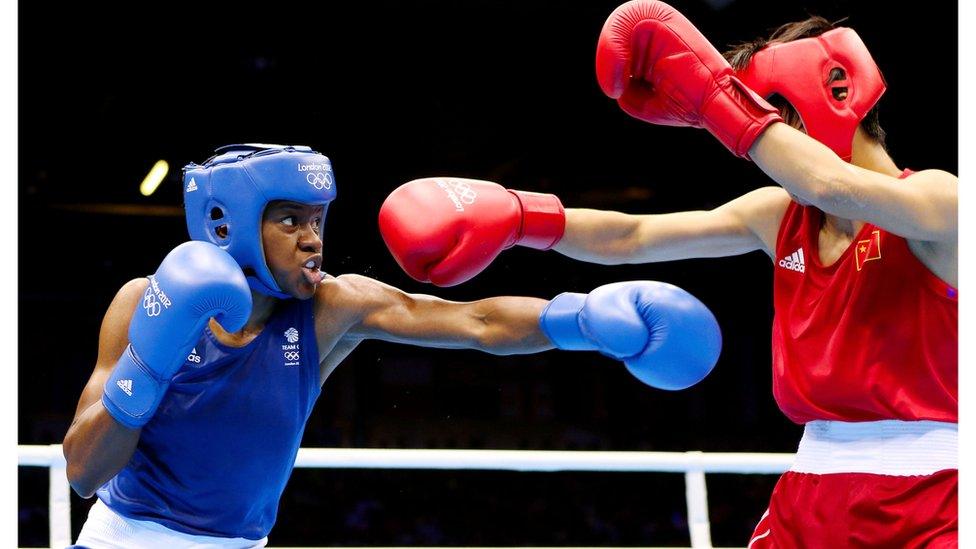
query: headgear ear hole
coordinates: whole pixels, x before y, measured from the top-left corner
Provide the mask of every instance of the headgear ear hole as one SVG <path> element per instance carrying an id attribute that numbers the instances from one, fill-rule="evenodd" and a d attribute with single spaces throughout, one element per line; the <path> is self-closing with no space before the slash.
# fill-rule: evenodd
<path id="1" fill-rule="evenodd" d="M 844 101 L 848 96 L 848 87 L 832 87 L 831 91 L 833 98 L 838 101 Z"/>
<path id="2" fill-rule="evenodd" d="M 221 209 L 217 207 L 213 207 L 210 211 L 210 220 L 218 220 L 223 218 L 224 214 Z"/>
<path id="3" fill-rule="evenodd" d="M 222 224 L 216 227 L 215 227 L 214 231 L 218 238 L 222 239 L 226 239 L 228 236 L 229 229 L 227 224 Z"/>

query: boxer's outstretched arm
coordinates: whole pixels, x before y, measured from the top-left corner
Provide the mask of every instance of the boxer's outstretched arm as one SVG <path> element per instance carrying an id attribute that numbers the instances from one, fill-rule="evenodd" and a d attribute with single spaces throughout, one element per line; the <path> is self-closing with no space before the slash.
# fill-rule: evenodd
<path id="1" fill-rule="evenodd" d="M 908 239 L 937 242 L 955 242 L 957 238 L 958 179 L 953 175 L 940 170 L 921 171 L 903 180 L 848 164 L 827 147 L 809 136 L 785 124 L 773 124 L 752 145 L 749 155 L 763 171 L 790 193 L 830 214 L 846 219 L 867 221 Z"/>
<path id="2" fill-rule="evenodd" d="M 571 208 L 566 210 L 566 229 L 562 238 L 553 249 L 574 259 L 603 264 L 645 263 L 695 258 L 717 257 L 737 255 L 760 249 L 772 256 L 778 227 L 790 199 L 787 193 L 775 186 L 758 189 L 710 211 L 691 211 L 652 215 L 633 215 L 610 211 Z"/>
<path id="3" fill-rule="evenodd" d="M 348 331 L 349 336 L 442 348 L 463 348 L 476 349 L 498 355 L 538 352 L 555 348 L 539 327 L 539 317 L 547 302 L 541 299 L 525 297 L 495 297 L 467 303 L 449 301 L 428 295 L 410 294 L 376 280 L 356 275 L 342 275 L 335 279 L 340 288 L 331 299 L 339 310 L 353 311 L 354 319 Z"/>
<path id="4" fill-rule="evenodd" d="M 631 373 L 648 385 L 671 390 L 683 389 L 696 383 L 708 375 L 717 361 L 721 347 L 721 336 L 717 321 L 707 307 L 690 294 L 672 285 L 650 281 L 635 281 L 605 285 L 588 294 L 562 293 L 550 301 L 523 297 L 495 297 L 467 303 L 452 302 L 425 295 L 407 294 L 393 287 L 362 276 L 344 275 L 336 279 L 332 289 L 323 291 L 323 297 L 340 319 L 355 310 L 354 323 L 344 332 L 347 338 L 360 339 L 370 338 L 429 347 L 477 349 L 495 354 L 531 353 L 556 348 L 568 351 L 596 351 L 623 362 Z M 321 320 L 323 327 L 333 322 L 322 315 Z"/>
<path id="5" fill-rule="evenodd" d="M 98 488 L 118 473 L 130 459 L 137 445 L 141 430 L 126 429 L 110 415 L 102 403 L 103 388 L 116 363 L 122 355 L 128 343 L 127 333 L 130 320 L 148 285 L 148 279 L 140 278 L 129 282 L 120 289 L 106 312 L 100 329 L 98 354 L 95 368 L 80 397 L 74 418 L 64 439 L 63 450 L 67 463 L 67 476 L 72 487 L 81 497 L 90 498 Z"/>

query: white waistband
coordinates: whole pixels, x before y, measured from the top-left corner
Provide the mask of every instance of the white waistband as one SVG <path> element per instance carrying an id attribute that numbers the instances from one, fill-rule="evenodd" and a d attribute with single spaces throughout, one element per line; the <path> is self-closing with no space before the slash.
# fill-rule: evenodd
<path id="1" fill-rule="evenodd" d="M 249 540 L 242 538 L 224 538 L 186 534 L 172 530 L 154 522 L 130 519 L 115 512 L 98 499 L 92 506 L 76 544 L 81 546 L 104 549 L 113 548 L 124 549 L 134 547 L 145 549 L 171 549 L 176 548 L 191 549 L 253 549 L 266 547 L 267 537 L 260 540 Z"/>
<path id="2" fill-rule="evenodd" d="M 898 476 L 929 475 L 941 470 L 958 468 L 957 423 L 930 421 L 910 421 L 888 420 L 854 423 L 818 420 L 807 423 L 791 471 L 818 474 L 845 473 L 868 473 Z"/>

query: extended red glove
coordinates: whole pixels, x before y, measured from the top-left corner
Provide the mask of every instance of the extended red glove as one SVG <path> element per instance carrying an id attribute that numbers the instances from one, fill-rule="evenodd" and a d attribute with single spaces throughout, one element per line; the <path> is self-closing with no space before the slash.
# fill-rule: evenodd
<path id="1" fill-rule="evenodd" d="M 603 27 L 597 47 L 596 66 L 598 81 L 605 94 L 617 100 L 621 108 L 631 116 L 654 124 L 705 128 L 736 155 L 747 158 L 750 147 L 767 126 L 782 119 L 775 108 L 736 79 L 729 64 L 688 19 L 669 5 L 656 0 L 634 0 L 618 7 L 610 16 Z"/>
<path id="2" fill-rule="evenodd" d="M 549 249 L 561 239 L 565 226 L 565 216 L 562 204 L 555 195 L 508 190 L 492 182 L 455 178 L 425 178 L 403 184 L 389 195 L 380 209 L 379 224 L 383 239 L 395 259 L 408 275 L 421 282 L 431 282 L 438 286 L 451 286 L 467 281 L 488 266 L 501 251 L 517 244 L 538 249 Z"/>

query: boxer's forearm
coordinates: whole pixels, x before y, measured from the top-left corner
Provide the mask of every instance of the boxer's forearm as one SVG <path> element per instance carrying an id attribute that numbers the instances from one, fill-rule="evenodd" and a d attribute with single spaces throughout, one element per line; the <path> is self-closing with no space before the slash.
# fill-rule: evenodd
<path id="1" fill-rule="evenodd" d="M 480 326 L 475 328 L 477 335 L 476 341 L 479 349 L 492 354 L 501 355 L 536 353 L 554 348 L 553 344 L 543 333 L 539 324 L 539 317 L 548 302 L 538 298 L 506 296 L 486 299 L 471 303 L 471 314 Z"/>
<path id="2" fill-rule="evenodd" d="M 103 406 L 101 400 L 97 400 L 79 415 L 69 429 L 64 441 L 63 449 L 67 464 L 67 475 L 72 488 L 83 498 L 91 497 L 98 488 L 117 474 L 129 461 L 137 445 L 141 430 L 127 429 L 113 419 Z"/>
<path id="3" fill-rule="evenodd" d="M 626 263 L 634 256 L 638 245 L 637 236 L 640 226 L 639 217 L 618 212 L 575 208 L 565 209 L 566 217 L 565 232 L 561 239 L 552 249 L 571 258 L 592 263 L 607 264 L 617 264 Z"/>
<path id="4" fill-rule="evenodd" d="M 618 212 L 584 209 L 567 209 L 565 235 L 553 249 L 569 257 L 583 261 L 608 265 L 634 263 L 646 263 L 708 257 L 719 257 L 744 253 L 756 249 L 755 238 L 744 225 L 723 211 L 692 211 L 653 215 L 631 215 Z"/>
<path id="5" fill-rule="evenodd" d="M 489 298 L 470 302 L 455 302 L 424 294 L 411 294 L 370 278 L 357 275 L 342 275 L 336 279 L 335 309 L 346 309 L 357 318 L 347 332 L 349 336 L 432 347 L 459 349 L 476 349 L 495 354 L 533 353 L 553 348 L 539 327 L 538 319 L 547 302 L 539 298 L 506 296 Z"/>
<path id="6" fill-rule="evenodd" d="M 860 219 L 864 214 L 854 205 L 840 198 L 851 194 L 847 191 L 856 183 L 858 168 L 845 162 L 826 146 L 796 129 L 781 123 L 770 126 L 755 142 L 750 150 L 750 156 L 760 169 L 792 195 L 829 213 L 848 219 Z"/>
<path id="7" fill-rule="evenodd" d="M 862 157 L 876 159 L 875 165 L 869 169 L 844 162 L 832 150 L 801 132 L 783 124 L 774 124 L 758 139 L 751 153 L 757 165 L 787 191 L 802 201 L 840 218 L 868 222 L 886 229 L 907 239 L 947 243 L 954 249 L 958 236 L 958 177 L 942 170 L 923 170 L 901 179 L 901 172 L 878 144 L 865 144 Z"/>

